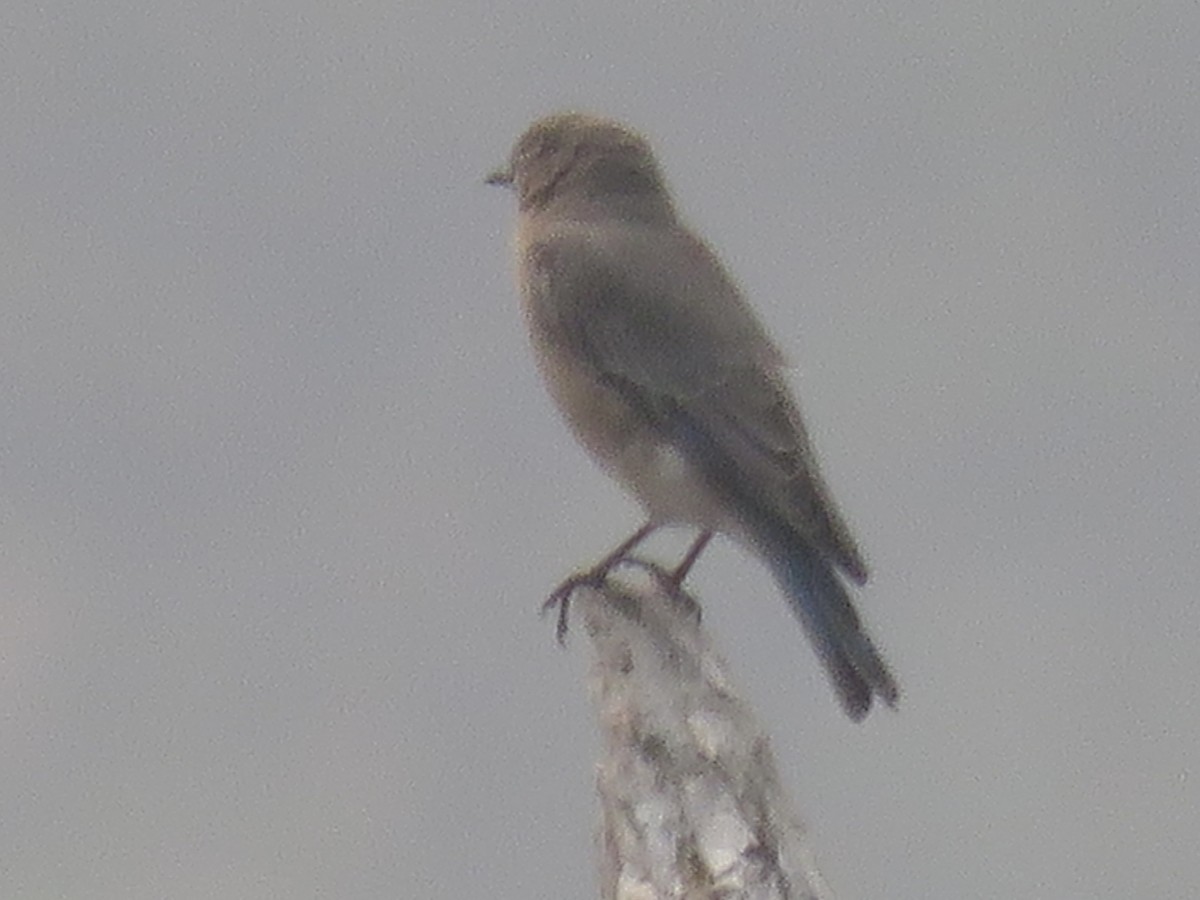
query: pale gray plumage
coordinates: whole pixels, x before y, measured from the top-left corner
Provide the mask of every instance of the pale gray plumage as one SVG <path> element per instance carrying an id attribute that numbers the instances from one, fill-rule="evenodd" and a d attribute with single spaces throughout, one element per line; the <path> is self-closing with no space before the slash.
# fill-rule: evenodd
<path id="1" fill-rule="evenodd" d="M 899 694 L 890 672 L 862 627 L 835 568 L 857 583 L 866 581 L 867 567 L 822 482 L 803 424 L 783 378 L 783 358 L 711 250 L 680 223 L 653 154 L 643 137 L 612 121 L 565 112 L 536 121 L 517 142 L 507 166 L 488 180 L 514 187 L 518 200 L 517 258 L 521 297 L 538 363 L 552 395 L 583 445 L 643 503 L 652 526 L 677 523 L 730 535 L 756 550 L 768 562 L 825 664 L 846 711 L 856 720 L 867 713 L 873 694 L 894 706 Z"/>

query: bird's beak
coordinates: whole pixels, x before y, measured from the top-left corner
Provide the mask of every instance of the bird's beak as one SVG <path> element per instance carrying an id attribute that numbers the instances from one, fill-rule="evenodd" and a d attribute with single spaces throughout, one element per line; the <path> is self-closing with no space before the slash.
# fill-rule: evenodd
<path id="1" fill-rule="evenodd" d="M 505 165 L 489 173 L 485 179 L 485 184 L 508 187 L 512 185 L 513 181 L 513 175 L 510 165 Z"/>

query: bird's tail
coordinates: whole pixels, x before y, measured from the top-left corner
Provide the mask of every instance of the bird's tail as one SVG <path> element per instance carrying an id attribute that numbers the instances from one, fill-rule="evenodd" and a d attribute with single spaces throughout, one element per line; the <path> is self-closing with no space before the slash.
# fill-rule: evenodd
<path id="1" fill-rule="evenodd" d="M 875 695 L 892 708 L 899 700 L 899 689 L 886 663 L 864 629 L 845 587 L 829 562 L 823 558 L 791 528 L 778 522 L 759 530 L 755 541 L 819 656 L 847 714 L 857 722 L 868 713 Z"/>

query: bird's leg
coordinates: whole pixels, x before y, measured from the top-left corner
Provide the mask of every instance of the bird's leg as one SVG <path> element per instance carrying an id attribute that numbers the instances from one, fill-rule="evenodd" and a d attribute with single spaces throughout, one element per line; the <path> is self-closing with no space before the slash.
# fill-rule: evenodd
<path id="1" fill-rule="evenodd" d="M 713 532 L 705 530 L 700 533 L 680 562 L 673 570 L 667 570 L 655 564 L 646 564 L 646 568 L 655 576 L 661 586 L 666 589 L 670 597 L 693 613 L 698 622 L 700 618 L 700 608 L 694 599 L 682 589 L 682 584 L 696 561 L 713 537 Z"/>
<path id="2" fill-rule="evenodd" d="M 576 589 L 583 586 L 599 587 L 613 568 L 625 560 L 629 553 L 656 529 L 656 523 L 647 522 L 627 539 L 619 545 L 590 570 L 572 575 L 558 586 L 542 606 L 543 615 L 553 608 L 558 607 L 558 618 L 556 628 L 556 636 L 559 643 L 564 644 L 568 625 L 568 610 L 571 597 Z"/>
<path id="3" fill-rule="evenodd" d="M 676 590 L 680 587 L 700 555 L 704 550 L 713 537 L 713 532 L 707 530 L 700 533 L 676 568 L 669 575 L 669 582 Z"/>

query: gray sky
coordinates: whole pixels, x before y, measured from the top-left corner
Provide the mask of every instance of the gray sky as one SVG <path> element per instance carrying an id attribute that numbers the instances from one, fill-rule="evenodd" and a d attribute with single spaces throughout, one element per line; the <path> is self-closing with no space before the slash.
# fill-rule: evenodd
<path id="1" fill-rule="evenodd" d="M 796 365 L 795 381 L 828 476 L 875 569 L 861 604 L 906 690 L 901 712 L 848 723 L 764 570 L 730 544 L 715 544 L 690 579 L 713 631 L 767 726 L 828 878 L 844 898 L 1188 898 L 1200 891 L 1199 831 L 1200 435 L 1200 16 L 1194 3 L 753 5 L 669 4 L 196 3 L 17 3 L 0 29 L 0 418 L 0 896 L 5 898 L 592 897 L 594 735 L 582 687 L 584 644 L 559 652 L 535 611 L 548 590 L 576 565 L 595 559 L 638 523 L 637 511 L 576 448 L 539 387 L 519 320 L 508 255 L 512 197 L 481 184 L 531 117 L 567 106 L 617 116 L 651 135 L 687 216 L 721 252 Z M 654 545 L 666 559 L 685 535 Z"/>

